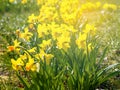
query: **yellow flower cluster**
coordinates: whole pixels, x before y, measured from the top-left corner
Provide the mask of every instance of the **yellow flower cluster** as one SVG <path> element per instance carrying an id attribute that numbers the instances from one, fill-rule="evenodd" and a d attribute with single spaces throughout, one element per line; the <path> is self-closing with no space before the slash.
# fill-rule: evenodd
<path id="1" fill-rule="evenodd" d="M 81 31 L 80 24 L 80 18 L 83 13 L 89 12 L 100 9 L 102 7 L 105 9 L 112 8 L 110 9 L 116 10 L 116 6 L 114 5 L 109 4 L 105 4 L 102 6 L 100 2 L 93 3 L 89 2 L 82 4 L 81 4 L 79 0 L 37 0 L 38 5 L 40 5 L 41 6 L 39 15 L 37 16 L 36 16 L 33 14 L 31 14 L 28 18 L 28 20 L 29 26 L 25 28 L 23 32 L 19 30 L 16 31 L 16 34 L 18 38 L 19 42 L 16 39 L 14 42 L 12 46 L 8 46 L 9 51 L 13 51 L 15 50 L 19 51 L 22 49 L 20 48 L 16 48 L 19 47 L 21 45 L 25 46 L 26 48 L 23 52 L 27 54 L 23 54 L 23 53 L 18 56 L 20 56 L 17 60 L 11 59 L 13 69 L 18 70 L 22 70 L 24 67 L 26 71 L 30 71 L 30 70 L 34 71 L 38 71 L 38 67 L 37 66 L 40 61 L 44 62 L 48 65 L 51 64 L 51 59 L 55 57 L 52 52 L 52 48 L 53 48 L 59 51 L 62 50 L 66 52 L 69 52 L 69 49 L 74 48 L 72 47 L 74 43 L 75 48 L 78 50 L 83 49 L 85 54 L 89 53 L 94 47 L 92 44 L 92 42 L 88 41 L 88 38 L 94 37 L 96 34 L 96 29 L 95 25 L 91 24 L 85 24 Z M 36 43 L 37 46 L 32 46 L 28 43 L 31 43 L 31 40 L 39 40 Z M 35 29 L 36 32 L 31 32 L 32 29 Z M 23 43 L 27 42 L 28 45 L 23 44 Z M 26 2 L 28 1 L 23 1 Z M 22 44 L 21 43 L 20 42 L 22 42 Z"/>
<path id="2" fill-rule="evenodd" d="M 59 22 L 63 22 L 70 25 L 76 25 L 79 21 L 79 20 L 82 15 L 83 14 L 89 12 L 90 12 L 101 9 L 104 8 L 102 9 L 107 9 L 109 8 L 115 10 L 117 9 L 117 6 L 114 4 L 103 4 L 102 6 L 101 2 L 97 2 L 93 3 L 91 2 L 87 2 L 83 4 L 78 0 L 73 0 L 75 1 L 71 0 L 37 0 L 38 6 L 39 4 L 41 8 L 40 9 L 40 14 L 38 16 L 34 17 L 33 14 L 29 17 L 29 19 L 29 23 L 33 23 L 34 20 L 32 21 L 30 21 L 31 20 L 30 18 L 35 19 L 36 18 L 38 22 L 43 23 L 47 23 L 52 21 Z"/>
<path id="3" fill-rule="evenodd" d="M 37 71 L 37 63 L 35 63 L 34 59 L 28 54 L 22 54 L 24 55 L 20 55 L 19 59 L 18 57 L 17 60 L 13 59 L 11 59 L 13 69 L 16 70 L 24 71 L 23 70 L 25 69 L 27 71 L 31 71 L 29 70 L 33 71 Z M 25 66 L 25 64 L 26 64 L 26 65 Z M 25 67 L 25 68 L 24 69 L 24 67 Z"/>
<path id="4" fill-rule="evenodd" d="M 38 38 L 43 40 L 42 41 L 42 42 L 38 44 L 38 48 L 40 49 L 40 52 L 37 52 L 36 49 L 37 47 L 28 48 L 26 52 L 26 50 L 23 52 L 28 54 L 27 55 L 25 54 L 21 55 L 20 53 L 20 57 L 16 60 L 12 59 L 11 61 L 12 63 L 13 69 L 18 70 L 22 70 L 22 67 L 25 66 L 25 70 L 28 71 L 30 70 L 35 71 L 37 70 L 36 62 L 40 61 L 40 60 L 44 62 L 48 65 L 50 64 L 50 60 L 55 56 L 52 54 L 50 54 L 50 51 L 52 47 L 56 47 L 56 49 L 61 50 L 65 50 L 63 51 L 67 52 L 69 48 L 73 48 L 71 46 L 71 42 L 75 42 L 74 44 L 78 46 L 79 49 L 84 49 L 86 54 L 87 54 L 87 49 L 90 52 L 93 47 L 91 43 L 87 43 L 87 38 L 88 34 L 92 36 L 94 36 L 96 31 L 96 27 L 95 29 L 94 25 L 86 24 L 86 25 L 85 29 L 81 32 L 80 32 L 71 25 L 62 24 L 58 24 L 54 22 L 53 22 L 49 24 L 38 24 L 37 32 L 38 34 Z M 19 40 L 23 39 L 21 40 L 23 41 L 30 42 L 31 37 L 32 39 L 33 34 L 27 29 L 29 28 L 25 28 L 24 32 L 21 32 L 17 30 L 16 36 L 17 35 L 19 36 L 18 39 Z M 19 45 L 20 47 L 20 42 L 19 42 L 16 40 L 15 39 L 13 46 L 8 46 L 9 51 L 18 50 L 20 51 L 20 49 L 23 50 L 23 48 L 17 48 Z M 73 36 L 75 36 L 75 41 L 72 40 Z M 51 37 L 48 39 L 46 39 L 46 37 Z M 32 55 L 32 56 L 29 54 L 30 52 Z M 35 58 L 31 57 L 34 56 Z M 37 59 L 38 61 L 34 60 Z M 19 32 L 19 34 L 17 33 Z M 56 43 L 53 43 L 54 42 Z"/>

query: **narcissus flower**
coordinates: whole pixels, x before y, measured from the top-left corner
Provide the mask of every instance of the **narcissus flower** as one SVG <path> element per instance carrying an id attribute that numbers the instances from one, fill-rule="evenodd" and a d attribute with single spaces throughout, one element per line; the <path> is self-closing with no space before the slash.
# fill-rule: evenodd
<path id="1" fill-rule="evenodd" d="M 43 23 L 44 24 L 38 24 L 37 30 L 38 34 L 39 39 L 40 38 L 44 37 L 44 36 L 49 34 L 49 33 L 48 29 L 47 24 Z"/>
<path id="2" fill-rule="evenodd" d="M 85 30 L 82 31 L 86 34 L 90 34 L 88 35 L 94 36 L 96 33 L 96 27 L 94 25 L 86 24 Z"/>
<path id="3" fill-rule="evenodd" d="M 29 60 L 27 64 L 26 62 L 26 71 L 31 71 L 29 70 L 33 71 L 36 71 L 37 68 L 33 58 L 29 57 Z"/>
<path id="4" fill-rule="evenodd" d="M 42 48 L 44 50 L 46 50 L 50 48 L 51 46 L 51 39 L 47 40 L 43 40 L 41 44 L 39 45 L 41 49 Z"/>
<path id="5" fill-rule="evenodd" d="M 50 61 L 54 56 L 55 55 L 45 53 L 45 51 L 43 50 L 41 50 L 40 53 L 39 53 L 34 56 L 38 59 L 44 61 L 42 62 L 46 61 L 46 64 L 49 65 Z"/>
<path id="6" fill-rule="evenodd" d="M 11 59 L 12 66 L 14 70 L 22 70 L 22 66 L 24 66 L 24 63 L 21 58 L 16 59 L 18 60 Z"/>
<path id="7" fill-rule="evenodd" d="M 27 27 L 25 28 L 23 33 L 20 33 L 20 38 L 25 39 L 23 40 L 29 41 L 29 40 L 33 35 L 29 30 Z"/>
<path id="8" fill-rule="evenodd" d="M 57 39 L 57 46 L 59 49 L 63 49 L 63 50 L 67 51 L 68 48 L 70 48 L 70 44 L 69 46 L 70 42 L 70 37 L 66 37 L 68 36 L 66 35 L 67 36 L 63 35 Z"/>
<path id="9" fill-rule="evenodd" d="M 85 49 L 86 45 L 86 43 L 87 35 L 85 34 L 81 34 L 80 32 L 78 39 L 76 39 L 76 45 L 78 46 L 79 50 L 80 48 Z"/>
<path id="10" fill-rule="evenodd" d="M 8 51 L 15 51 L 13 50 L 19 51 L 20 50 L 19 45 L 20 47 L 20 42 L 17 41 L 17 39 L 13 41 L 13 45 L 9 46 L 8 47 Z"/>
<path id="11" fill-rule="evenodd" d="M 34 53 L 36 49 L 36 47 L 34 47 L 28 50 L 29 53 Z"/>
<path id="12" fill-rule="evenodd" d="M 37 17 L 33 14 L 31 14 L 28 18 L 28 23 L 32 23 L 33 24 L 37 21 Z"/>

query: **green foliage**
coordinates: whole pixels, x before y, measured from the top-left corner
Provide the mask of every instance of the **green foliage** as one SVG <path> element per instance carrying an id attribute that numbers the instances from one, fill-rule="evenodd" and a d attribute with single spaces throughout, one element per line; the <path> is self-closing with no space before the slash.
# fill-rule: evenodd
<path id="1" fill-rule="evenodd" d="M 120 29 L 119 22 L 120 24 L 119 13 L 119 9 L 116 11 L 100 11 L 102 12 L 97 11 L 93 12 L 88 15 L 85 13 L 80 22 L 83 28 L 85 27 L 84 25 L 89 22 L 91 23 L 95 23 L 98 28 L 98 36 L 94 39 L 99 40 L 92 43 L 98 43 L 100 44 L 96 44 L 95 48 L 89 53 L 84 55 L 84 51 L 82 49 L 78 49 L 77 47 L 73 45 L 75 42 L 71 43 L 73 48 L 70 48 L 67 53 L 64 50 L 60 51 L 54 47 L 51 49 L 52 55 L 53 53 L 56 57 L 51 60 L 50 65 L 48 65 L 44 62 L 40 61 L 39 64 L 40 64 L 39 68 L 40 68 L 38 72 L 33 72 L 31 71 L 27 72 L 23 70 L 24 71 L 16 71 L 17 76 L 21 82 L 19 87 L 19 80 L 16 81 L 10 77 L 15 78 L 17 77 L 12 74 L 7 75 L 10 79 L 5 82 L 1 80 L 3 80 L 0 76 L 0 89 L 6 89 L 10 90 L 12 89 L 21 90 L 21 86 L 26 90 L 52 90 L 85 90 L 89 90 L 89 89 L 93 90 L 100 87 L 101 89 L 101 85 L 106 85 L 110 82 L 106 82 L 109 80 L 113 80 L 112 85 L 114 85 L 114 80 L 110 77 L 115 77 L 118 75 L 119 78 L 120 69 L 119 71 L 120 66 L 119 64 L 120 60 L 119 56 L 120 56 L 119 52 L 120 46 Z M 10 46 L 13 42 L 10 42 L 16 38 L 16 34 L 15 30 L 19 28 L 22 32 L 22 29 L 28 25 L 27 20 L 27 16 L 34 12 L 34 13 L 38 14 L 37 10 L 39 10 L 38 6 L 36 6 L 35 2 L 29 3 L 27 3 L 23 5 L 19 2 L 17 3 L 9 3 L 8 0 L 0 0 L 0 45 L 2 44 L 2 49 L 1 46 L 0 47 L 0 51 L 1 49 L 3 55 L 0 55 L 0 73 L 4 71 L 6 72 L 1 74 L 6 75 L 6 73 L 11 73 L 11 63 L 10 58 L 17 58 L 18 56 L 13 52 L 7 52 L 7 48 L 8 42 Z M 32 38 L 31 43 L 27 43 L 27 45 L 23 43 L 21 45 L 30 47 L 34 46 L 39 47 L 37 46 L 36 46 L 38 42 L 42 42 L 41 39 L 37 39 L 37 37 L 33 37 L 35 38 Z M 111 63 L 106 63 L 104 60 L 105 57 L 107 57 L 109 62 L 110 61 L 116 61 L 119 62 L 115 64 Z M 115 3 L 119 5 L 119 1 L 111 0 L 110 3 Z M 119 88 L 119 85 L 120 81 L 116 80 L 117 84 L 115 83 Z M 103 0 L 104 3 L 109 1 L 107 0 Z M 108 48 L 103 49 L 107 46 L 108 44 Z M 106 87 L 112 87 L 111 85 L 110 85 Z M 115 90 L 117 86 L 114 86 Z M 38 51 L 40 50 L 37 47 Z M 92 0 L 93 2 L 96 0 Z M 37 61 L 36 59 L 35 57 L 35 61 Z M 91 16 L 96 15 L 93 17 Z M 86 0 L 89 1 L 91 0 Z"/>

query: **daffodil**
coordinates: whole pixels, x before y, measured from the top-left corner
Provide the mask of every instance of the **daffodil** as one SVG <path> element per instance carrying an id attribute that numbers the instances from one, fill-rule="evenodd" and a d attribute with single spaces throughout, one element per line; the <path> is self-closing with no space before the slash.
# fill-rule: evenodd
<path id="1" fill-rule="evenodd" d="M 42 48 L 44 50 L 46 50 L 50 48 L 51 46 L 51 39 L 47 40 L 43 40 L 41 44 L 39 45 L 41 49 Z"/>
<path id="2" fill-rule="evenodd" d="M 60 37 L 57 39 L 57 46 L 59 49 L 63 49 L 63 50 L 67 51 L 68 48 L 70 48 L 70 37 L 64 36 L 64 35 Z"/>
<path id="3" fill-rule="evenodd" d="M 13 45 L 8 46 L 8 51 L 12 51 L 17 50 L 15 51 L 19 52 L 20 48 L 19 49 L 20 44 L 21 43 L 17 41 L 17 39 L 13 41 Z"/>
<path id="4" fill-rule="evenodd" d="M 22 70 L 23 65 L 24 67 L 24 62 L 20 59 L 22 58 L 18 58 L 17 60 L 11 59 L 12 66 L 14 70 Z"/>
<path id="5" fill-rule="evenodd" d="M 34 47 L 28 50 L 29 53 L 34 53 L 36 49 L 36 47 Z"/>
<path id="6" fill-rule="evenodd" d="M 46 61 L 46 65 L 47 63 L 49 66 L 50 61 L 54 56 L 55 55 L 45 53 L 45 51 L 43 50 L 41 50 L 40 53 L 39 53 L 34 56 L 38 59 L 44 61 L 42 62 Z"/>
<path id="7" fill-rule="evenodd" d="M 45 60 L 47 65 L 49 65 L 50 64 L 50 60 L 55 56 L 51 54 L 45 54 Z"/>
<path id="8" fill-rule="evenodd" d="M 87 35 L 85 34 L 81 34 L 80 32 L 78 39 L 76 39 L 76 43 L 79 49 L 82 49 L 80 48 L 85 49 L 86 45 L 86 43 Z"/>
<path id="9" fill-rule="evenodd" d="M 22 60 L 27 60 L 28 56 L 25 52 L 22 56 L 21 54 L 20 57 Z"/>
<path id="10" fill-rule="evenodd" d="M 85 30 L 82 31 L 86 34 L 90 34 L 88 35 L 94 36 L 96 33 L 96 27 L 94 25 L 86 24 Z"/>
<path id="11" fill-rule="evenodd" d="M 58 15 L 59 17 L 57 9 L 55 9 L 57 8 L 47 3 L 46 3 L 43 5 L 42 6 L 40 10 L 40 13 L 38 17 L 39 18 L 38 21 L 41 22 L 47 22 L 45 23 L 50 22 L 56 20 L 60 19 L 59 18 Z"/>
<path id="12" fill-rule="evenodd" d="M 24 29 L 24 32 L 20 34 L 20 38 L 25 39 L 23 40 L 29 41 L 30 39 L 33 35 L 29 30 L 27 27 Z"/>
<path id="13" fill-rule="evenodd" d="M 29 60 L 26 64 L 26 68 L 25 66 L 26 70 L 27 71 L 31 71 L 29 70 L 34 71 L 36 71 L 37 68 L 33 58 L 29 57 Z"/>
<path id="14" fill-rule="evenodd" d="M 39 39 L 40 38 L 44 37 L 44 36 L 49 34 L 49 30 L 48 29 L 47 24 L 43 23 L 44 24 L 38 24 L 37 30 L 38 34 Z"/>
<path id="15" fill-rule="evenodd" d="M 33 14 L 31 14 L 28 18 L 28 23 L 34 24 L 37 20 L 37 17 Z"/>

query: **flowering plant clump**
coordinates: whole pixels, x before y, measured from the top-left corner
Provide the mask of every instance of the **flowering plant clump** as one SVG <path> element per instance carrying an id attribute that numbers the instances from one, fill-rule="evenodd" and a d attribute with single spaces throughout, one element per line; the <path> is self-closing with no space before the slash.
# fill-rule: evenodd
<path id="1" fill-rule="evenodd" d="M 94 23 L 85 23 L 82 25 L 83 23 L 80 23 L 84 13 L 91 12 L 97 10 L 103 10 L 101 9 L 109 10 L 109 9 L 113 10 L 113 11 L 117 9 L 117 5 L 106 4 L 102 6 L 100 2 L 92 3 L 93 2 L 88 2 L 83 4 L 78 0 L 37 0 L 37 3 L 40 7 L 40 11 L 38 16 L 34 14 L 30 15 L 28 18 L 28 26 L 23 29 L 25 30 L 16 30 L 16 37 L 13 42 L 13 44 L 8 46 L 8 51 L 11 52 L 15 52 L 17 55 L 11 59 L 12 66 L 15 71 L 16 69 L 17 75 L 21 81 L 24 85 L 25 89 L 42 89 L 44 88 L 46 90 L 50 89 L 54 90 L 58 89 L 62 90 L 66 89 L 75 90 L 73 89 L 79 90 L 83 90 L 94 89 L 109 78 L 110 77 L 118 73 L 120 71 L 115 71 L 109 72 L 111 68 L 115 67 L 116 66 L 120 64 L 115 64 L 107 67 L 105 68 L 100 68 L 100 65 L 102 61 L 106 51 L 106 48 L 104 51 L 103 55 L 98 60 L 97 56 L 99 52 L 99 49 L 95 41 L 97 33 L 97 29 Z M 26 0 L 22 0 L 22 3 L 27 3 L 27 1 Z M 24 74 L 22 77 L 19 72 L 23 72 Z M 13 2 L 12 0 L 9 1 Z"/>

